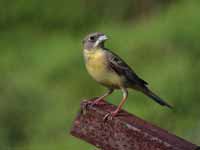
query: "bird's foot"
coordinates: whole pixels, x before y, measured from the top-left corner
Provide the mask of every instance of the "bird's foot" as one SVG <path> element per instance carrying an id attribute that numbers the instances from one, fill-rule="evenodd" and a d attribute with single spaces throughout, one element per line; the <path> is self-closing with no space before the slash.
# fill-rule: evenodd
<path id="1" fill-rule="evenodd" d="M 100 97 L 98 98 L 96 100 L 92 101 L 86 101 L 82 107 L 83 111 L 86 112 L 87 111 L 89 107 L 93 107 L 97 105 L 101 105 L 106 104 L 100 100 L 104 100 Z"/>
<path id="2" fill-rule="evenodd" d="M 101 101 L 104 100 L 100 97 L 101 98 L 97 98 L 97 99 L 93 101 L 89 101 L 87 104 L 87 106 L 92 106 L 92 107 L 97 105 L 101 105 L 105 104 Z"/>
<path id="3" fill-rule="evenodd" d="M 118 110 L 111 112 L 106 114 L 103 119 L 104 123 L 105 122 L 109 120 L 113 120 L 112 119 L 117 116 L 118 112 Z"/>

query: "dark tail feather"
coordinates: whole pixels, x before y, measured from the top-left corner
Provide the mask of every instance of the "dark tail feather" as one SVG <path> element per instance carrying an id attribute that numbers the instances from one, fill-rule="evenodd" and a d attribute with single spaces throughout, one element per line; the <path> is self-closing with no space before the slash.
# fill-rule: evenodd
<path id="1" fill-rule="evenodd" d="M 158 96 L 148 89 L 143 90 L 142 92 L 156 102 L 163 106 L 167 106 L 169 108 L 174 108 L 172 106 L 167 103 Z"/>

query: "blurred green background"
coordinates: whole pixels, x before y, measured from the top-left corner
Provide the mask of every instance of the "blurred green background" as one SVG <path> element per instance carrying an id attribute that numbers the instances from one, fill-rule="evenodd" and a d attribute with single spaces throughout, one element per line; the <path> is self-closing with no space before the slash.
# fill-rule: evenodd
<path id="1" fill-rule="evenodd" d="M 127 102 L 124 107 L 128 111 L 198 145 L 200 145 L 200 69 L 200 1 L 196 0 L 128 0 L 122 1 L 75 0 L 71 1 L 63 0 L 52 1 L 48 0 L 18 0 L 12 1 L 0 0 L 0 36 L 0 149 L 3 150 L 69 150 L 67 149 L 81 150 L 85 149 L 92 150 L 94 147 L 68 134 L 73 121 L 79 108 L 80 101 L 84 99 L 101 95 L 106 89 L 97 84 L 86 72 L 83 61 L 81 41 L 85 35 L 91 32 L 99 31 L 108 35 L 110 39 L 106 44 L 108 48 L 112 49 L 129 63 L 141 77 L 150 83 L 150 87 L 159 95 L 175 106 L 174 111 L 161 107 L 138 92 L 131 91 Z M 113 104 L 119 104 L 121 97 L 121 92 L 117 91 L 108 98 Z"/>

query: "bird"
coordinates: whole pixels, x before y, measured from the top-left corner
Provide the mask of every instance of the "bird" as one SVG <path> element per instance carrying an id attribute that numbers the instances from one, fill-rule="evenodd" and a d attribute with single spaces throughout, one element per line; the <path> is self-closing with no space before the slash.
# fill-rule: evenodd
<path id="1" fill-rule="evenodd" d="M 98 105 L 100 102 L 102 100 L 108 96 L 114 92 L 112 91 L 119 89 L 122 91 L 123 95 L 122 99 L 116 110 L 112 111 L 105 115 L 104 119 L 107 119 L 109 117 L 113 118 L 117 115 L 126 101 L 128 97 L 128 89 L 133 89 L 137 91 L 141 92 L 159 104 L 163 106 L 165 106 L 169 108 L 173 107 L 158 96 L 148 87 L 148 83 L 139 77 L 131 67 L 129 67 L 127 63 L 115 53 L 105 47 L 105 42 L 109 38 L 104 34 L 100 32 L 94 32 L 96 33 L 91 33 L 86 36 L 82 41 L 83 45 L 83 52 L 85 65 L 88 72 L 92 77 L 95 80 L 99 83 L 104 86 L 108 89 L 107 92 L 92 102 L 93 105 Z"/>

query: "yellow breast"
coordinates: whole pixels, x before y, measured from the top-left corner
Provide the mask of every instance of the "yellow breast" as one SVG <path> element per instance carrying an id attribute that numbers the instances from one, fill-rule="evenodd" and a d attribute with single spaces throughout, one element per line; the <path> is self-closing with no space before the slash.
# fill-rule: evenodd
<path id="1" fill-rule="evenodd" d="M 113 87 L 117 88 L 121 87 L 122 83 L 122 80 L 120 76 L 111 70 L 110 70 L 108 66 L 108 62 L 106 56 L 106 52 L 102 50 L 98 50 L 92 51 L 94 50 L 89 51 L 85 50 L 84 53 L 86 61 L 86 67 L 90 75 L 98 82 L 104 85 L 109 87 Z"/>

